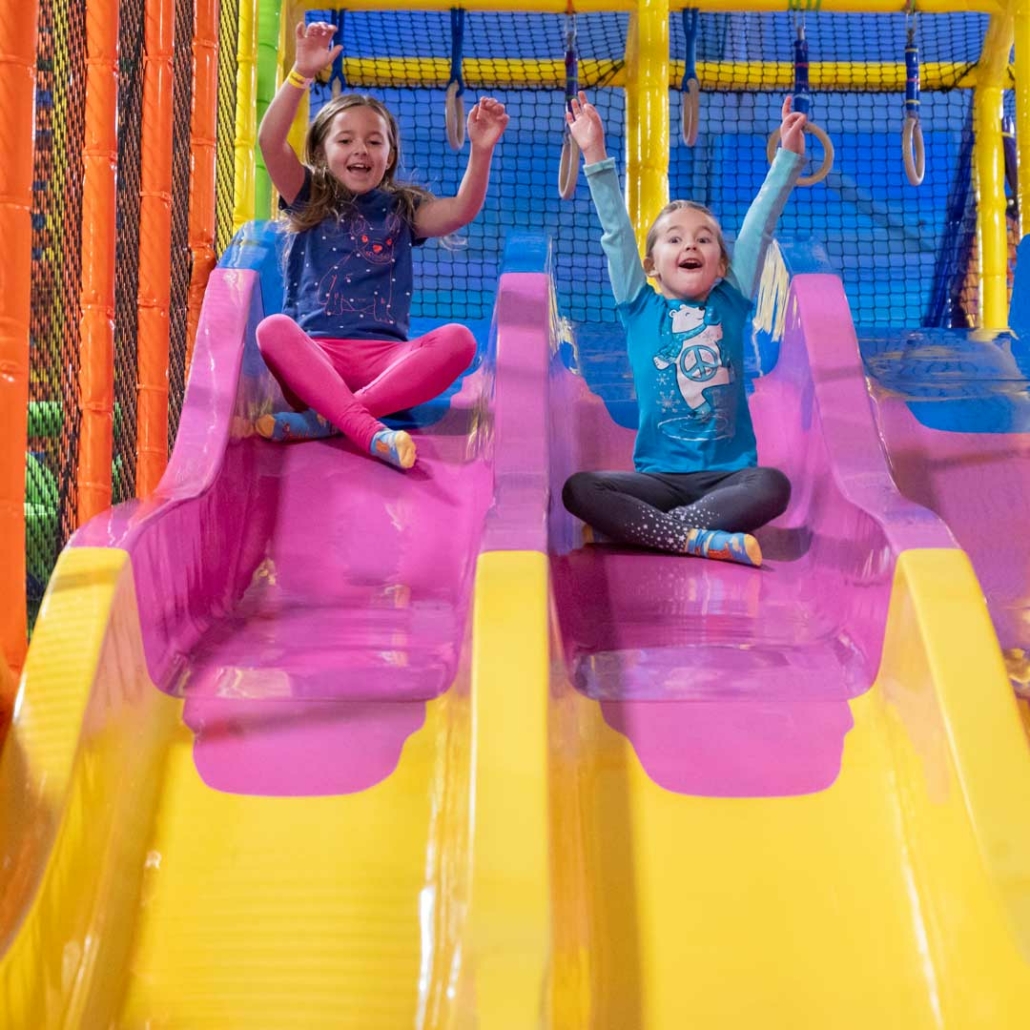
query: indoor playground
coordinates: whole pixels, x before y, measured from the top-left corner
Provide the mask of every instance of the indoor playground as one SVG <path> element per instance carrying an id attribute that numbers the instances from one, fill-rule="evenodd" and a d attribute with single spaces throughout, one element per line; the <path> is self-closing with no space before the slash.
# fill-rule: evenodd
<path id="1" fill-rule="evenodd" d="M 0 217 L 4 234 L 0 326 L 0 1024 L 5 1030 L 527 1028 L 615 1030 L 1013 1030 L 1030 1026 L 1030 264 L 1019 262 L 1030 190 L 1030 0 L 348 0 L 344 8 L 293 0 L 0 0 Z M 254 340 L 258 321 L 282 309 L 284 222 L 256 140 L 262 116 L 293 66 L 296 24 L 330 21 L 343 50 L 305 92 L 290 140 L 300 148 L 309 119 L 339 93 L 370 93 L 398 118 L 402 179 L 453 196 L 470 156 L 464 118 L 481 96 L 503 101 L 511 120 L 495 152 L 484 210 L 457 237 L 416 247 L 411 334 L 459 321 L 476 335 L 476 359 L 445 394 L 387 419 L 417 440 L 419 462 L 406 474 L 362 454 L 341 435 L 276 444 L 254 428 L 285 401 Z M 760 531 L 762 568 L 618 547 L 595 537 L 561 505 L 562 484 L 575 470 L 630 469 L 638 408 L 585 173 L 563 113 L 580 89 L 599 109 L 638 240 L 671 197 L 707 204 L 732 241 L 772 159 L 784 97 L 809 114 L 805 164 L 767 254 L 746 342 L 747 387 L 761 464 L 782 469 L 793 484 L 789 509 Z"/>

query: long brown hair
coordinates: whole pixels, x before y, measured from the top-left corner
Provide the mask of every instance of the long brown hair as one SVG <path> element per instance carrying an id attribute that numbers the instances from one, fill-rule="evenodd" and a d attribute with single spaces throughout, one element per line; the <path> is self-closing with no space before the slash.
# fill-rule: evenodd
<path id="1" fill-rule="evenodd" d="M 340 112 L 356 107 L 368 107 L 381 116 L 388 127 L 390 158 L 385 174 L 377 188 L 396 195 L 399 199 L 400 214 L 411 225 L 419 204 L 433 197 L 428 190 L 410 183 L 396 182 L 395 175 L 400 156 L 399 129 L 395 117 L 382 102 L 368 95 L 352 93 L 337 96 L 323 106 L 309 127 L 306 138 L 305 159 L 312 172 L 312 180 L 308 202 L 298 211 L 290 211 L 288 215 L 290 230 L 300 232 L 314 227 L 329 217 L 345 216 L 355 197 L 330 171 L 326 162 L 324 144 L 334 119 Z"/>

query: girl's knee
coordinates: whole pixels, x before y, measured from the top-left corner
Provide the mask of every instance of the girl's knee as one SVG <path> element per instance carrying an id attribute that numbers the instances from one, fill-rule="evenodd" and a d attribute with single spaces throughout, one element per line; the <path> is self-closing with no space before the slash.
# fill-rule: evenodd
<path id="1" fill-rule="evenodd" d="M 267 359 L 269 355 L 274 354 L 280 345 L 286 344 L 294 333 L 299 329 L 293 319 L 281 313 L 277 313 L 266 317 L 259 322 L 255 331 L 255 335 L 258 348 L 262 355 Z"/>
<path id="2" fill-rule="evenodd" d="M 771 505 L 778 509 L 778 514 L 786 510 L 789 504 L 791 493 L 791 484 L 789 478 L 780 470 L 773 468 L 761 468 L 762 478 L 762 488 L 769 500 Z"/>
<path id="3" fill-rule="evenodd" d="M 594 485 L 594 478 L 589 472 L 576 472 L 567 479 L 562 488 L 562 502 L 567 511 L 575 515 L 583 510 L 585 498 L 592 492 Z"/>
<path id="4" fill-rule="evenodd" d="M 265 317 L 258 323 L 256 331 L 258 336 L 267 336 L 270 334 L 277 334 L 284 331 L 289 331 L 297 325 L 293 319 L 286 315 L 281 313 L 277 313 Z"/>
<path id="5" fill-rule="evenodd" d="M 445 338 L 448 342 L 448 348 L 453 356 L 455 363 L 459 365 L 462 372 L 472 362 L 477 350 L 477 343 L 474 335 L 468 327 L 459 323 L 452 323 L 441 327 L 441 331 L 445 333 Z"/>

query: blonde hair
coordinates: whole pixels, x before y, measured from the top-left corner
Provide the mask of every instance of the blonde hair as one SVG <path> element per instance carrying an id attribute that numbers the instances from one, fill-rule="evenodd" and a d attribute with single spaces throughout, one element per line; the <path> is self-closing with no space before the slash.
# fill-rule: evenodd
<path id="1" fill-rule="evenodd" d="M 409 224 L 413 223 L 417 206 L 434 196 L 428 190 L 410 183 L 396 182 L 395 175 L 400 156 L 399 129 L 395 117 L 381 101 L 368 95 L 352 93 L 337 96 L 323 106 L 309 127 L 306 138 L 305 159 L 312 172 L 310 194 L 307 202 L 300 210 L 288 212 L 289 230 L 300 232 L 314 227 L 329 217 L 345 216 L 355 197 L 329 170 L 325 155 L 325 140 L 337 115 L 343 111 L 358 107 L 368 107 L 380 116 L 387 125 L 390 160 L 378 188 L 398 196 L 401 215 Z"/>
<path id="2" fill-rule="evenodd" d="M 661 209 L 648 231 L 645 242 L 645 258 L 651 258 L 659 233 L 659 226 L 663 218 L 675 211 L 686 209 L 697 211 L 709 218 L 716 234 L 722 260 L 728 269 L 730 262 L 730 255 L 719 223 L 710 209 L 704 205 L 694 201 L 684 200 L 673 200 Z"/>

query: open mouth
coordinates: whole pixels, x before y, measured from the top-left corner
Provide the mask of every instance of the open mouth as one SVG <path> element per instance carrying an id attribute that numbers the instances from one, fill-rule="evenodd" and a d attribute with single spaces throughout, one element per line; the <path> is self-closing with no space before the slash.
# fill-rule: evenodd
<path id="1" fill-rule="evenodd" d="M 699 270 L 702 266 L 702 262 L 696 259 L 687 259 L 679 263 L 679 267 L 684 270 L 693 271 Z"/>

